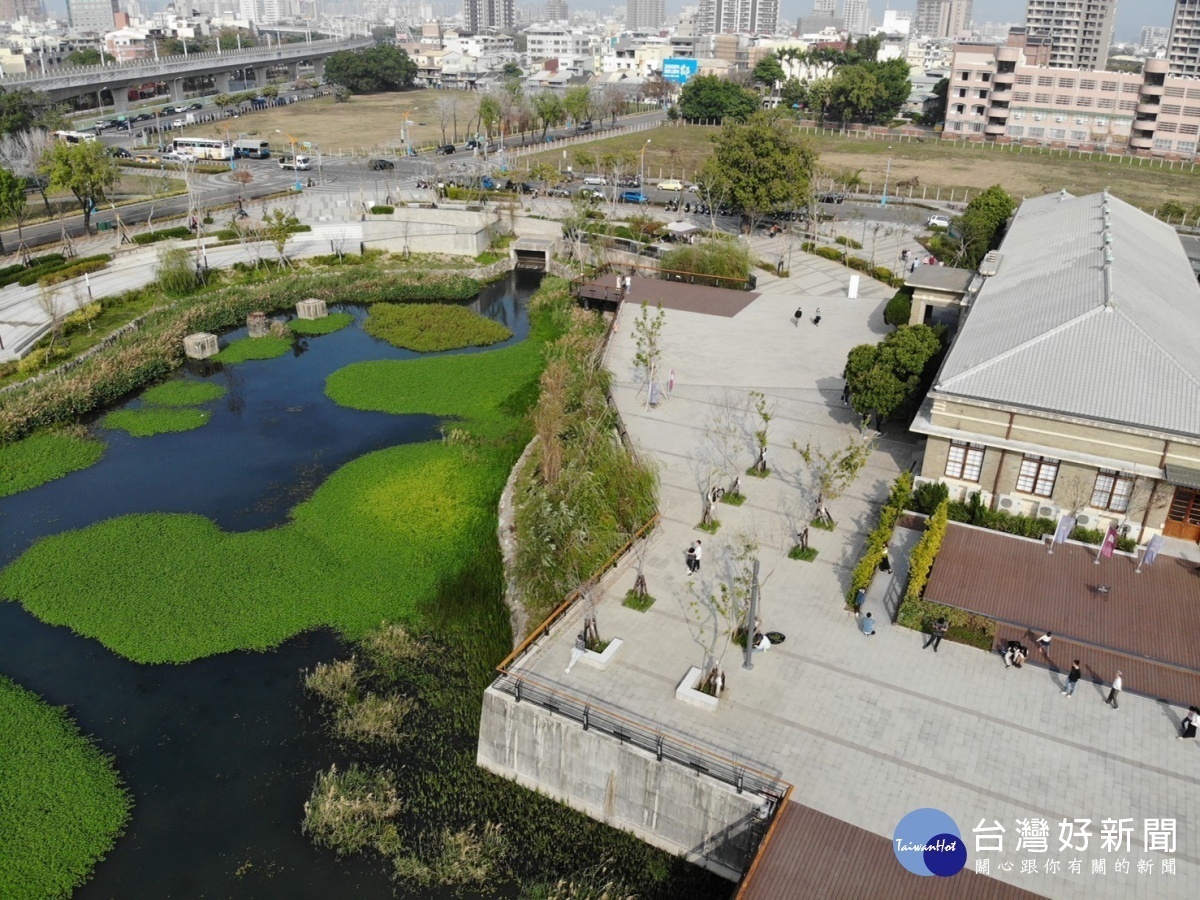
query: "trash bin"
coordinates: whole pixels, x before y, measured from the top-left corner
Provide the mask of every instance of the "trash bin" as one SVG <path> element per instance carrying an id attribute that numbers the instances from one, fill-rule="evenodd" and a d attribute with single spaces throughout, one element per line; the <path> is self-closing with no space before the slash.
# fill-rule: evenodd
<path id="1" fill-rule="evenodd" d="M 104 232 L 105 231 L 110 231 L 111 227 L 110 223 L 106 222 L 100 222 L 97 226 L 98 231 Z"/>

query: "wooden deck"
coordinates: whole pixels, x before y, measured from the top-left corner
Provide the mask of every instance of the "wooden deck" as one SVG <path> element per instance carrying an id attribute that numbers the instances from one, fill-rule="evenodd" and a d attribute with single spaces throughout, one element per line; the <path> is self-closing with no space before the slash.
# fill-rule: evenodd
<path id="1" fill-rule="evenodd" d="M 724 317 L 736 316 L 759 296 L 757 292 L 703 286 L 634 275 L 631 290 L 625 300 L 639 306 L 643 301 L 653 307 L 661 303 L 664 309 L 684 311 Z M 605 303 L 617 303 L 621 295 L 617 287 L 617 275 L 610 273 L 581 285 L 576 292 L 580 298 Z"/>
<path id="2" fill-rule="evenodd" d="M 1033 900 L 1041 896 L 986 876 L 976 875 L 969 866 L 952 878 L 922 877 L 906 871 L 896 859 L 888 839 L 791 801 L 779 812 L 779 819 L 762 845 L 751 869 L 738 890 L 735 900 L 798 900 L 817 897 L 826 900 L 864 900 L 871 897 L 892 900 L 945 900 L 968 897 L 974 900 Z"/>
<path id="3" fill-rule="evenodd" d="M 1074 658 L 1081 659 L 1086 679 L 1107 682 L 1121 669 L 1126 690 L 1185 706 L 1200 701 L 1200 647 L 1195 640 L 1200 631 L 1200 577 L 1195 563 L 1161 555 L 1138 574 L 1134 559 L 1118 555 L 1095 564 L 1096 549 L 1075 545 L 1056 545 L 1051 555 L 1044 544 L 951 523 L 924 594 L 928 600 L 988 616 L 999 622 L 998 640 L 1020 639 L 1031 649 L 1030 662 L 1066 672 Z M 1031 640 L 1048 629 L 1055 634 L 1049 661 L 1042 660 Z"/>

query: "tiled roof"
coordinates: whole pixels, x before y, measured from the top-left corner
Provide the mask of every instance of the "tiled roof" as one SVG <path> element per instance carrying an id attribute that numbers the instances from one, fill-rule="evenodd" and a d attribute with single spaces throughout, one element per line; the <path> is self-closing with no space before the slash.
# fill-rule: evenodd
<path id="1" fill-rule="evenodd" d="M 1024 201 L 1003 243 L 1003 265 L 978 293 L 939 374 L 933 393 L 966 397 L 1186 435 L 1200 435 L 1200 291 L 1187 256 L 1172 228 L 1114 197 L 1103 193 L 1077 198 L 1064 192 Z"/>

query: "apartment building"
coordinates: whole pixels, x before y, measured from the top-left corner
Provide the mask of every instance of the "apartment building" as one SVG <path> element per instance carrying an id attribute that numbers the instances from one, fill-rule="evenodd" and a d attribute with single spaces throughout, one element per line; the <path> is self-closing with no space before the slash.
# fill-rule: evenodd
<path id="1" fill-rule="evenodd" d="M 1170 65 L 1170 74 L 1181 76 L 1200 76 L 1200 0 L 1177 0 L 1167 43 L 1167 59 Z"/>
<path id="2" fill-rule="evenodd" d="M 464 17 L 468 31 L 477 33 L 488 28 L 511 28 L 515 21 L 514 0 L 464 0 Z"/>
<path id="3" fill-rule="evenodd" d="M 1053 48 L 1050 65 L 1063 68 L 1104 70 L 1106 64 L 1109 47 L 1112 42 L 1116 0 L 1028 0 L 1025 24 L 1031 34 L 1047 35 L 1052 38 Z"/>
<path id="4" fill-rule="evenodd" d="M 779 14 L 779 0 L 700 0 L 696 21 L 696 31 L 701 34 L 774 34 L 778 26 Z M 865 0 L 846 0 L 846 2 L 865 2 Z"/>
<path id="5" fill-rule="evenodd" d="M 628 0 L 626 8 L 626 26 L 627 30 L 656 29 L 661 27 L 665 21 L 666 17 L 664 0 Z"/>
<path id="6" fill-rule="evenodd" d="M 1168 60 L 1146 60 L 1143 73 L 1119 73 L 1029 65 L 1021 47 L 959 44 L 954 49 L 943 138 L 1012 142 L 1188 158 L 1195 158 L 1200 127 L 1200 81 L 1168 74 Z"/>
<path id="7" fill-rule="evenodd" d="M 861 35 L 868 33 L 870 21 L 870 11 L 866 0 L 843 0 L 842 9 L 842 20 L 847 31 L 852 35 Z"/>
<path id="8" fill-rule="evenodd" d="M 957 38 L 963 35 L 969 30 L 972 16 L 972 0 L 917 0 L 916 10 L 911 31 L 914 36 L 930 38 Z"/>
<path id="9" fill-rule="evenodd" d="M 559 58 L 575 59 L 592 57 L 598 45 L 598 38 L 585 32 L 556 25 L 536 25 L 524 30 L 527 40 L 527 53 L 530 60 L 537 61 Z"/>

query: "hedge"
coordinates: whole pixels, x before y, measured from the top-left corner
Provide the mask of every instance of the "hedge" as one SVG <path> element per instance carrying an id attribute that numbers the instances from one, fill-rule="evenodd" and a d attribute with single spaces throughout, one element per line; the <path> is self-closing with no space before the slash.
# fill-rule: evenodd
<path id="1" fill-rule="evenodd" d="M 62 254 L 52 253 L 39 257 L 31 258 L 28 265 L 22 263 L 0 268 L 0 287 L 13 283 L 23 274 L 34 268 L 54 263 L 63 262 L 65 258 Z"/>
<path id="2" fill-rule="evenodd" d="M 48 286 L 60 283 L 82 275 L 100 270 L 106 267 L 112 258 L 107 254 L 89 258 L 40 278 L 38 283 Z"/>
<path id="3" fill-rule="evenodd" d="M 904 597 L 905 601 L 921 599 L 934 562 L 946 535 L 948 524 L 948 500 L 943 500 L 927 522 L 925 531 L 909 558 L 909 578 Z"/>
<path id="4" fill-rule="evenodd" d="M 845 263 L 848 267 L 857 271 L 866 272 L 871 268 L 870 263 L 868 260 L 858 257 L 847 257 Z"/>
<path id="5" fill-rule="evenodd" d="M 997 623 L 992 619 L 956 608 L 938 604 L 921 598 L 913 601 L 906 600 L 902 603 L 897 615 L 896 624 L 918 631 L 931 631 L 934 623 L 938 618 L 946 618 L 949 627 L 944 639 L 989 651 L 994 648 Z"/>
<path id="6" fill-rule="evenodd" d="M 831 247 L 823 247 L 816 248 L 815 253 L 824 258 L 841 262 L 844 258 L 844 251 Z"/>
<path id="7" fill-rule="evenodd" d="M 835 243 L 842 245 L 851 249 L 861 249 L 863 245 L 855 239 L 843 235 L 835 237 Z"/>
<path id="8" fill-rule="evenodd" d="M 184 238 L 190 237 L 192 234 L 191 230 L 185 226 L 178 226 L 170 228 L 153 231 L 136 235 L 133 238 L 134 243 L 141 245 L 150 244 L 169 239 Z"/>
<path id="9" fill-rule="evenodd" d="M 884 320 L 886 324 L 897 327 L 908 324 L 911 317 L 912 301 L 912 294 L 911 289 L 900 289 L 888 302 L 884 310 Z"/>
<path id="10" fill-rule="evenodd" d="M 15 279 L 20 286 L 31 286 L 46 276 L 95 262 L 108 263 L 113 257 L 108 254 L 101 254 L 93 256 L 80 258 L 72 260 L 62 260 L 26 269 L 25 273 Z M 88 269 L 82 269 L 79 274 L 83 271 L 91 271 Z"/>
<path id="11" fill-rule="evenodd" d="M 847 604 L 852 606 L 858 590 L 868 588 L 888 546 L 896 523 L 903 511 L 909 506 L 912 493 L 912 474 L 904 471 L 898 476 L 880 513 L 878 525 L 869 535 L 862 555 L 851 576 L 851 583 L 846 596 Z"/>
<path id="12" fill-rule="evenodd" d="M 384 215 L 389 215 L 394 213 L 394 207 L 390 205 L 375 205 L 370 208 L 370 212 L 373 214 Z"/>

